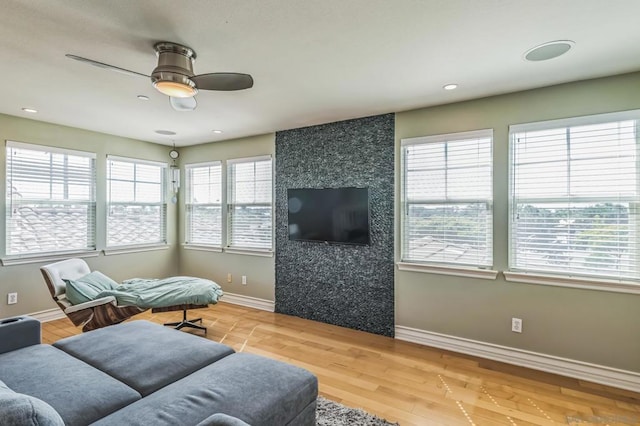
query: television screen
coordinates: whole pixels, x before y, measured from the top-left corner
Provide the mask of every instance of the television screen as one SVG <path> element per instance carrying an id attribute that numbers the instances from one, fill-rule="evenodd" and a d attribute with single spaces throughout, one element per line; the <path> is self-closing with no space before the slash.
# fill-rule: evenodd
<path id="1" fill-rule="evenodd" d="M 370 244 L 369 225 L 369 203 L 368 188 L 360 188 L 349 187 L 345 188 L 313 189 L 288 189 L 288 217 L 289 239 L 296 240 L 365 245 Z"/>

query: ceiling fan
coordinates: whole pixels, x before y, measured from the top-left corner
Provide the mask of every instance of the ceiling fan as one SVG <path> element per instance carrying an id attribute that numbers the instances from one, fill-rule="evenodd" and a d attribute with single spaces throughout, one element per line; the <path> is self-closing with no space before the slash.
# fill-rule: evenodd
<path id="1" fill-rule="evenodd" d="M 193 71 L 193 63 L 196 57 L 195 51 L 188 47 L 172 42 L 158 42 L 153 46 L 159 61 L 150 76 L 145 74 L 71 54 L 65 54 L 66 57 L 98 67 L 118 72 L 125 74 L 150 78 L 153 85 L 158 91 L 170 97 L 170 104 L 177 111 L 193 111 L 197 105 L 195 95 L 201 90 L 233 91 L 247 89 L 253 87 L 253 77 L 248 74 L 229 72 L 220 72 L 195 75 Z"/>

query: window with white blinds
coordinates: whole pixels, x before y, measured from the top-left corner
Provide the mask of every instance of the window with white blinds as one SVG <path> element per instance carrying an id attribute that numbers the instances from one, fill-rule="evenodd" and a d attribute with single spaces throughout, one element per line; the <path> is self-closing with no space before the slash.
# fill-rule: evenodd
<path id="1" fill-rule="evenodd" d="M 639 163 L 639 143 L 638 134 L 640 111 L 634 111 L 538 123 L 510 126 L 511 156 L 511 190 L 510 269 L 516 271 L 549 273 L 567 276 L 578 276 L 622 280 L 638 280 L 640 265 L 638 230 L 640 224 Z"/>
<path id="2" fill-rule="evenodd" d="M 402 168 L 401 185 L 403 214 L 402 221 L 402 261 L 476 267 L 492 267 L 492 143 L 493 131 L 489 129 L 469 132 L 406 139 L 402 140 Z"/>
<path id="3" fill-rule="evenodd" d="M 228 186 L 227 209 L 228 213 L 227 246 L 231 248 L 240 248 L 266 250 L 272 250 L 272 157 L 256 157 L 251 158 L 228 160 L 227 164 L 228 180 Z"/>
<path id="4" fill-rule="evenodd" d="M 96 183 L 95 154 L 49 147 L 7 141 L 6 150 L 6 255 L 40 254 L 95 249 L 95 228 L 96 208 L 95 187 Z"/>
<path id="5" fill-rule="evenodd" d="M 216 162 L 186 165 L 186 235 L 185 240 L 186 244 L 222 247 L 222 166 L 220 161 Z"/>
<path id="6" fill-rule="evenodd" d="M 167 165 L 164 163 L 110 156 L 107 159 L 107 247 L 129 246 L 166 243 L 166 217 L 165 186 Z"/>

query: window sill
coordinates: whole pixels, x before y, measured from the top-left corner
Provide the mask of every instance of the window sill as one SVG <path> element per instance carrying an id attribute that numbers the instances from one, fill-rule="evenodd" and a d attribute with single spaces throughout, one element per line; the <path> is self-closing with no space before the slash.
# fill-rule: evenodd
<path id="1" fill-rule="evenodd" d="M 95 250 L 89 251 L 76 251 L 53 253 L 32 254 L 19 256 L 13 256 L 2 258 L 1 261 L 3 266 L 8 266 L 35 263 L 56 261 L 68 259 L 73 257 L 78 258 L 82 258 L 95 257 L 99 256 L 99 251 Z"/>
<path id="2" fill-rule="evenodd" d="M 405 271 L 427 273 L 475 278 L 491 280 L 495 280 L 499 272 L 497 271 L 486 269 L 460 267 L 449 265 L 432 265 L 404 262 L 397 262 L 398 270 Z"/>
<path id="3" fill-rule="evenodd" d="M 211 246 L 192 244 L 188 244 L 186 243 L 181 245 L 183 248 L 189 250 L 207 251 L 214 252 L 223 252 L 222 247 L 215 246 Z"/>
<path id="4" fill-rule="evenodd" d="M 273 252 L 272 250 L 241 248 L 224 248 L 224 252 L 228 254 L 232 254 L 247 255 L 263 257 L 273 257 Z"/>
<path id="5" fill-rule="evenodd" d="M 154 245 L 127 246 L 108 248 L 102 249 L 105 256 L 142 252 L 160 250 L 164 250 L 169 248 L 169 245 L 165 244 L 152 244 Z"/>
<path id="6" fill-rule="evenodd" d="M 584 289 L 635 294 L 640 294 L 640 284 L 627 281 L 610 280 L 580 277 L 561 276 L 532 273 L 505 271 L 504 274 L 506 281 L 523 283 L 544 285 Z"/>

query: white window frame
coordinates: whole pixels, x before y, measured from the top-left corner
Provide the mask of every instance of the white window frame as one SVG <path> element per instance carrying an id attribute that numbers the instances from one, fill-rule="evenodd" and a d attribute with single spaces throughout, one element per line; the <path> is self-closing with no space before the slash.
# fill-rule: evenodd
<path id="1" fill-rule="evenodd" d="M 509 126 L 509 229 L 508 242 L 509 270 L 503 272 L 507 281 L 535 284 L 606 291 L 627 293 L 640 294 L 640 277 L 636 280 L 630 280 L 617 278 L 609 279 L 605 277 L 596 275 L 584 275 L 573 272 L 562 273 L 557 271 L 552 272 L 516 267 L 516 262 L 513 244 L 516 206 L 514 174 L 515 162 L 515 134 L 530 131 L 550 130 L 567 127 L 574 127 L 632 120 L 636 120 L 636 172 L 637 188 L 640 188 L 640 110 L 632 110 L 630 111 L 616 112 L 513 125 Z M 635 216 L 636 222 L 631 224 L 636 233 L 640 231 L 640 214 L 630 215 L 630 219 Z M 603 200 L 606 197 L 583 197 L 578 201 L 597 202 Z M 541 198 L 533 200 L 529 198 L 523 199 L 525 201 L 536 202 L 545 201 Z M 570 197 L 563 197 L 563 200 L 572 201 Z M 630 205 L 630 211 L 634 211 L 634 205 Z M 636 257 L 640 256 L 639 250 L 636 250 Z M 625 201 L 622 197 L 615 200 Z M 635 261 L 640 265 L 640 258 Z M 640 242 L 636 248 L 640 249 Z"/>
<path id="2" fill-rule="evenodd" d="M 263 155 L 263 156 L 229 159 L 226 162 L 227 190 L 225 198 L 226 210 L 226 221 L 225 219 L 226 230 L 225 234 L 226 238 L 224 252 L 232 254 L 244 254 L 271 257 L 273 254 L 274 234 L 274 219 L 273 204 L 274 196 L 273 192 L 274 186 L 274 181 L 273 177 L 274 171 L 274 161 L 271 155 Z M 243 163 L 254 163 L 262 161 L 271 161 L 271 203 L 265 203 L 235 204 L 232 202 L 233 196 L 233 184 L 232 169 L 233 165 Z M 270 247 L 266 248 L 247 247 L 238 245 L 232 245 L 232 234 L 233 210 L 236 205 L 247 205 L 264 206 L 270 208 L 271 231 L 270 236 Z"/>
<path id="3" fill-rule="evenodd" d="M 6 200 L 5 229 L 5 242 L 3 252 L 5 256 L 1 259 L 3 266 L 43 261 L 51 261 L 66 258 L 70 256 L 83 257 L 97 256 L 96 244 L 96 154 L 89 152 L 6 140 L 6 150 L 13 148 L 52 154 L 59 154 L 90 159 L 90 167 L 91 181 L 89 185 L 89 196 L 87 200 L 80 201 L 74 200 L 43 200 L 31 199 L 27 204 L 43 205 L 65 204 L 87 205 L 87 225 L 86 246 L 69 250 L 66 244 L 64 249 L 35 251 L 16 253 L 9 252 L 10 235 L 9 219 L 15 202 L 12 191 L 8 190 L 5 196 Z M 6 173 L 9 174 L 9 166 L 10 156 L 6 155 Z M 9 176 L 5 176 L 7 183 L 11 180 Z M 65 174 L 64 181 L 68 179 Z"/>
<path id="4" fill-rule="evenodd" d="M 437 274 L 451 275 L 485 279 L 493 279 L 497 277 L 498 271 L 492 270 L 493 256 L 493 180 L 491 177 L 488 191 L 492 195 L 488 198 L 457 200 L 417 200 L 410 202 L 407 196 L 407 164 L 405 147 L 416 145 L 422 145 L 432 143 L 450 143 L 456 141 L 465 141 L 483 138 L 490 138 L 491 174 L 493 178 L 493 129 L 483 129 L 479 130 L 401 139 L 400 178 L 401 208 L 400 229 L 401 251 L 398 266 L 399 270 L 415 272 L 425 272 Z M 486 253 L 488 261 L 483 264 L 475 264 L 432 262 L 427 260 L 407 258 L 408 245 L 407 226 L 407 217 L 409 209 L 409 205 L 414 203 L 423 204 L 454 204 L 485 203 L 490 216 L 487 220 L 486 236 L 489 246 Z"/>
<path id="5" fill-rule="evenodd" d="M 221 252 L 223 248 L 225 231 L 223 207 L 225 200 L 224 186 L 225 176 L 223 169 L 222 161 L 211 161 L 207 162 L 186 164 L 185 169 L 186 192 L 185 201 L 185 238 L 184 247 L 190 249 Z M 219 244 L 205 241 L 199 242 L 191 241 L 192 214 L 195 205 L 205 207 L 213 207 L 218 206 L 220 210 L 220 221 L 219 225 L 220 229 Z M 219 167 L 220 173 L 220 188 L 221 198 L 219 203 L 193 203 L 192 199 L 193 191 L 193 179 L 192 170 L 202 168 L 209 168 L 212 167 Z"/>
<path id="6" fill-rule="evenodd" d="M 107 155 L 106 164 L 106 206 L 105 223 L 106 235 L 104 252 L 106 255 L 115 254 L 121 254 L 139 251 L 144 251 L 167 248 L 167 186 L 169 169 L 167 163 L 141 159 L 111 155 Z M 109 217 L 112 205 L 128 205 L 151 206 L 160 206 L 162 219 L 157 235 L 158 239 L 151 242 L 125 244 L 109 244 Z M 128 163 L 136 165 L 145 165 L 159 167 L 161 170 L 161 177 L 162 181 L 160 190 L 161 200 L 157 202 L 139 202 L 135 201 L 127 202 L 115 202 L 111 201 L 110 184 L 112 180 L 123 181 L 120 179 L 111 179 L 110 172 L 110 161 Z M 135 186 L 139 181 L 134 174 L 134 179 L 125 181 L 134 183 L 134 195 L 135 193 Z"/>

